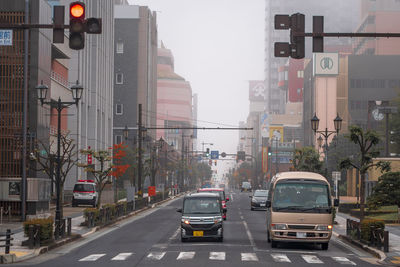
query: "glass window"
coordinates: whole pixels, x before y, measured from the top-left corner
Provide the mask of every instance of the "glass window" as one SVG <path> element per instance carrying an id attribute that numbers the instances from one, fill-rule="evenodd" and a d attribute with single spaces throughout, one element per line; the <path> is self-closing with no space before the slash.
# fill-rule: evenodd
<path id="1" fill-rule="evenodd" d="M 220 213 L 221 211 L 221 206 L 220 201 L 216 198 L 189 198 L 185 200 L 184 204 L 183 213 L 187 214 L 191 213 L 192 214 L 201 214 Z"/>
<path id="2" fill-rule="evenodd" d="M 290 183 L 278 183 L 275 188 L 273 197 L 272 206 L 274 211 L 289 212 L 299 212 L 330 213 L 330 197 L 328 188 L 328 184 L 318 183 L 302 183 L 292 182 Z"/>
<path id="3" fill-rule="evenodd" d="M 118 41 L 116 45 L 116 53 L 121 54 L 124 52 L 124 45 L 122 41 Z"/>
<path id="4" fill-rule="evenodd" d="M 122 115 L 123 113 L 123 104 L 116 104 L 116 114 L 118 115 Z"/>
<path id="5" fill-rule="evenodd" d="M 122 142 L 122 136 L 120 135 L 116 135 L 115 138 L 115 144 L 121 144 Z"/>
<path id="6" fill-rule="evenodd" d="M 75 184 L 73 191 L 84 192 L 93 192 L 95 191 L 94 186 L 93 184 Z"/>
<path id="7" fill-rule="evenodd" d="M 116 76 L 116 84 L 123 84 L 123 74 L 121 73 L 117 73 Z"/>

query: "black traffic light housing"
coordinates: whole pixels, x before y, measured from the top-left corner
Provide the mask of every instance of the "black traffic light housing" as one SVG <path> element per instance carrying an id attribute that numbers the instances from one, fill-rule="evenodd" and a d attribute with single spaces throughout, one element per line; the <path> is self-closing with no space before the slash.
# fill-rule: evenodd
<path id="1" fill-rule="evenodd" d="M 274 52 L 275 57 L 291 57 L 296 59 L 300 59 L 305 57 L 305 39 L 304 35 L 305 31 L 305 18 L 304 14 L 297 13 L 290 16 L 288 15 L 275 15 L 275 29 L 280 30 L 285 30 L 290 29 L 290 43 L 278 42 L 275 43 L 274 46 L 275 51 Z"/>
<path id="2" fill-rule="evenodd" d="M 79 50 L 84 48 L 85 40 L 84 31 L 85 33 L 85 5 L 83 2 L 77 1 L 71 3 L 69 8 L 70 20 L 69 27 L 70 25 L 69 42 L 69 46 L 70 48 L 75 50 Z"/>
<path id="3" fill-rule="evenodd" d="M 53 43 L 64 43 L 64 30 L 65 10 L 65 6 L 54 6 L 53 25 L 54 23 L 53 34 Z"/>

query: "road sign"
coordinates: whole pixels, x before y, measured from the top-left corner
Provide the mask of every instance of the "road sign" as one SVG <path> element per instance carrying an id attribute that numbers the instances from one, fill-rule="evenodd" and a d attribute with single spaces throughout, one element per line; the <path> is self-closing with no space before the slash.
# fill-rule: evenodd
<path id="1" fill-rule="evenodd" d="M 211 159 L 219 159 L 219 151 L 211 151 L 211 155 L 210 153 Z"/>
<path id="2" fill-rule="evenodd" d="M 155 186 L 149 186 L 148 189 L 148 196 L 155 196 L 156 194 L 156 190 Z"/>
<path id="3" fill-rule="evenodd" d="M 224 152 L 222 152 L 221 155 L 221 157 L 225 158 L 226 157 L 226 153 Z"/>
<path id="4" fill-rule="evenodd" d="M 13 30 L 9 29 L 4 29 L 6 30 L 0 30 L 0 46 L 12 46 L 13 40 Z"/>
<path id="5" fill-rule="evenodd" d="M 332 174 L 332 179 L 335 180 L 336 180 L 340 181 L 341 179 L 341 173 L 337 171 L 333 171 Z"/>

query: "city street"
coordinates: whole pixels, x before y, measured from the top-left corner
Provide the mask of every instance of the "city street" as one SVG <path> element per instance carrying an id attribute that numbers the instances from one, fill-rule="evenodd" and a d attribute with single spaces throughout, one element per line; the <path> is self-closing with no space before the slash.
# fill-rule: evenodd
<path id="1" fill-rule="evenodd" d="M 76 242 L 54 250 L 29 261 L 17 264 L 21 266 L 58 266 L 185 266 L 248 266 L 286 266 L 290 265 L 305 266 L 312 264 L 324 264 L 328 266 L 346 265 L 373 266 L 366 261 L 374 261 L 371 255 L 357 250 L 334 238 L 331 242 L 328 251 L 321 251 L 319 247 L 308 245 L 285 245 L 273 250 L 266 240 L 265 221 L 265 211 L 250 211 L 249 193 L 232 192 L 226 191 L 227 195 L 231 199 L 228 203 L 228 214 L 227 219 L 224 223 L 224 243 L 200 240 L 181 243 L 178 228 L 180 220 L 180 214 L 175 211 L 182 203 L 182 198 L 176 199 L 142 213 L 127 220 L 98 232 Z"/>

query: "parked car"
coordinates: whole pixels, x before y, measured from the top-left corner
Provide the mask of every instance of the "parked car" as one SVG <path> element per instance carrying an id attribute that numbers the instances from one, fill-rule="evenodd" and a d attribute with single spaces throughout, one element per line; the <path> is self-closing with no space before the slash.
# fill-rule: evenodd
<path id="1" fill-rule="evenodd" d="M 265 209 L 266 207 L 266 203 L 268 195 L 268 190 L 255 190 L 253 195 L 248 197 L 252 198 L 250 204 L 251 210 L 258 209 Z"/>
<path id="2" fill-rule="evenodd" d="M 246 192 L 251 192 L 252 190 L 252 188 L 250 182 L 243 182 L 241 188 L 241 192 L 245 191 Z"/>
<path id="3" fill-rule="evenodd" d="M 96 185 L 93 180 L 78 180 L 78 182 L 74 185 L 72 202 L 72 206 L 75 207 L 79 205 L 90 205 L 94 207 L 96 206 L 96 202 L 98 197 L 98 194 L 96 190 Z"/>
<path id="4" fill-rule="evenodd" d="M 219 194 L 222 205 L 222 206 L 225 210 L 223 215 L 223 219 L 226 220 L 227 218 L 227 207 L 226 202 L 230 200 L 229 199 L 228 197 L 225 197 L 225 193 L 224 188 L 201 188 L 196 192 L 207 192 Z"/>
<path id="5" fill-rule="evenodd" d="M 177 210 L 177 211 L 182 213 L 181 222 L 181 241 L 184 242 L 191 238 L 215 238 L 219 241 L 223 242 L 223 221 L 222 216 L 224 211 L 219 195 L 212 193 L 195 193 L 184 196 L 183 207 Z"/>

